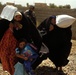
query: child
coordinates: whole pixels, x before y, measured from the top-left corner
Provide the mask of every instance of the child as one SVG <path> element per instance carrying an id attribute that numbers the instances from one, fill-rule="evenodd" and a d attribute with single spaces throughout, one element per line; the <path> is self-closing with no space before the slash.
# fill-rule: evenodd
<path id="1" fill-rule="evenodd" d="M 38 54 L 35 52 L 35 50 L 38 50 L 36 49 L 37 48 L 32 45 L 33 44 L 27 43 L 27 41 L 25 39 L 22 39 L 19 41 L 19 45 L 18 48 L 16 48 L 16 52 L 17 53 L 16 55 L 19 58 L 20 58 L 19 61 L 22 63 L 22 61 L 26 70 L 26 71 L 29 75 L 36 75 L 34 73 L 31 66 L 33 62 L 36 60 L 37 57 L 38 57 Z M 22 60 L 21 59 L 22 59 Z"/>

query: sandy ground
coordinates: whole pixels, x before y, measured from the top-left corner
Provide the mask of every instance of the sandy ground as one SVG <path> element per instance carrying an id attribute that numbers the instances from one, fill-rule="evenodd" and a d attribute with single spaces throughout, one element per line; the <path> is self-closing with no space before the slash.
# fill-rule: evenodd
<path id="1" fill-rule="evenodd" d="M 43 61 L 38 67 L 36 70 L 37 75 L 76 75 L 76 40 L 72 40 L 72 47 L 71 52 L 68 58 L 69 60 L 68 66 L 67 64 L 64 68 L 63 66 L 63 72 L 59 72 L 54 70 L 54 66 L 55 67 L 53 63 L 48 59 Z"/>
<path id="2" fill-rule="evenodd" d="M 54 70 L 54 66 L 55 67 L 53 63 L 47 58 L 47 60 L 44 60 L 38 67 L 35 71 L 36 73 L 36 75 L 76 75 L 76 41 L 74 40 L 72 40 L 73 45 L 71 51 L 71 52 L 68 58 L 70 60 L 68 64 L 68 66 L 67 64 L 64 68 L 63 66 L 63 72 L 59 72 Z M 8 74 L 6 73 L 8 72 L 4 72 L 2 68 L 2 65 L 0 63 L 0 75 L 10 75 Z"/>

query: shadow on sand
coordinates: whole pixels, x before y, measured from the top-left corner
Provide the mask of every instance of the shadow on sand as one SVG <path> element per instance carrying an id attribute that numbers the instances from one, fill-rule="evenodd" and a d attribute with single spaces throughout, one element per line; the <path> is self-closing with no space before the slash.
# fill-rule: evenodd
<path id="1" fill-rule="evenodd" d="M 39 67 L 35 70 L 36 74 L 37 75 L 68 75 L 62 71 L 55 70 L 53 67 L 43 66 L 41 67 Z"/>

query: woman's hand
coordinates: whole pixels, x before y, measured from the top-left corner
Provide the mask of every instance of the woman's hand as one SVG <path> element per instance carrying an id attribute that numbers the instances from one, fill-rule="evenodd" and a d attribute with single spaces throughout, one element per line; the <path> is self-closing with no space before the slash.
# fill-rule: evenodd
<path id="1" fill-rule="evenodd" d="M 55 26 L 51 25 L 50 24 L 49 31 L 51 31 L 55 28 L 53 27 Z"/>
<path id="2" fill-rule="evenodd" d="M 9 26 L 10 29 L 13 33 L 13 27 L 14 27 L 13 23 L 10 23 Z"/>
<path id="3" fill-rule="evenodd" d="M 21 26 L 23 25 L 18 22 L 16 22 L 15 21 L 14 26 L 16 30 L 22 29 L 23 26 Z"/>

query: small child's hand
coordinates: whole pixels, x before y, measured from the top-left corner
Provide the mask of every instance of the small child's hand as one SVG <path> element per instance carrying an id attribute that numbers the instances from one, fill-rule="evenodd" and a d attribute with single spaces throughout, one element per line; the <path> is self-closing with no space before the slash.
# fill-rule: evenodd
<path id="1" fill-rule="evenodd" d="M 32 57 L 31 59 L 30 57 L 30 61 L 33 61 Z"/>
<path id="2" fill-rule="evenodd" d="M 24 57 L 24 60 L 28 60 L 28 57 Z"/>
<path id="3" fill-rule="evenodd" d="M 51 31 L 55 28 L 53 27 L 55 26 L 51 25 L 50 24 L 49 31 Z"/>
<path id="4" fill-rule="evenodd" d="M 26 55 L 22 54 L 20 55 L 24 56 Z"/>

